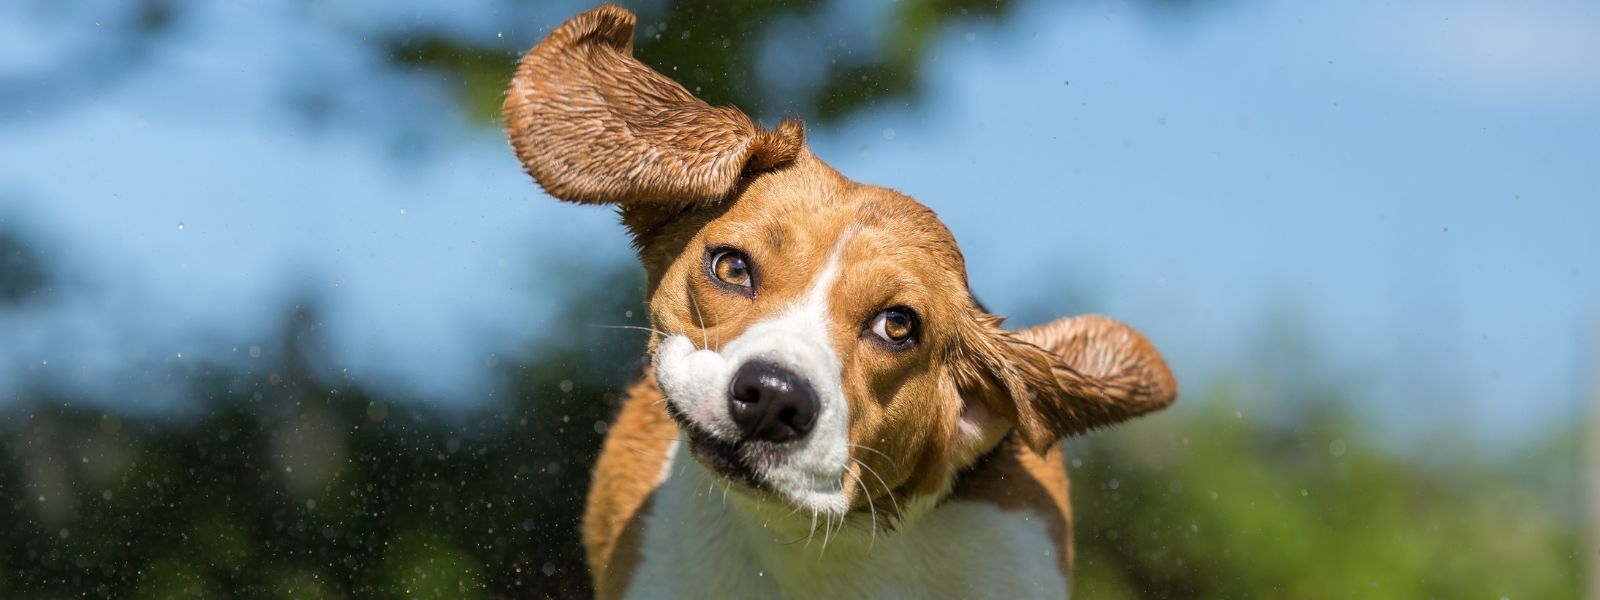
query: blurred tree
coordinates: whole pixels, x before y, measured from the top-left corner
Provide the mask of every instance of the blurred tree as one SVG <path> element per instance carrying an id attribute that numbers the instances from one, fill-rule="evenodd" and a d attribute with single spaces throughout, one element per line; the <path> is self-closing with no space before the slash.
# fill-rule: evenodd
<path id="1" fill-rule="evenodd" d="M 753 115 L 778 116 L 786 112 L 829 122 L 891 98 L 912 99 L 918 90 L 923 57 L 932 42 L 950 23 L 961 20 L 996 20 L 1012 6 L 1012 0 L 908 0 L 892 4 L 872 21 L 881 34 L 876 44 L 861 36 L 853 46 L 847 38 L 824 37 L 820 32 L 842 30 L 838 12 L 871 12 L 822 0 L 760 1 L 722 0 L 673 0 L 666 2 L 622 2 L 639 13 L 635 55 L 712 104 L 737 106 Z M 454 36 L 443 30 L 406 33 L 388 40 L 388 54 L 400 63 L 422 65 L 452 73 L 467 112 L 482 122 L 497 122 L 502 91 L 525 47 L 508 53 L 501 42 L 490 43 Z M 797 80 L 797 72 L 763 73 L 762 57 L 777 53 L 799 53 L 819 72 Z M 573 13 L 588 7 L 575 3 Z"/>
<path id="2" fill-rule="evenodd" d="M 49 283 L 48 274 L 36 255 L 23 241 L 21 237 L 4 229 L 0 229 L 0 306 L 19 304 L 45 291 Z"/>
<path id="3" fill-rule="evenodd" d="M 43 390 L 0 426 L 0 520 L 0 597 L 69 595 L 214 598 L 219 595 L 471 597 L 583 597 L 589 585 L 576 529 L 591 465 L 622 386 L 640 371 L 644 333 L 628 328 L 642 325 L 642 278 L 634 268 L 589 266 L 567 281 L 580 281 L 564 314 L 523 363 L 486 356 L 484 367 L 501 373 L 512 395 L 468 412 L 432 408 L 424 399 L 377 393 L 336 374 L 326 363 L 320 320 L 308 305 L 291 309 L 278 345 L 263 345 L 260 362 L 248 366 L 212 365 L 185 374 L 197 413 L 189 420 L 162 415 L 146 420 L 76 406 Z"/>
<path id="4" fill-rule="evenodd" d="M 1500 466 L 1465 457 L 1443 464 L 1397 453 L 1363 434 L 1369 425 L 1351 419 L 1348 403 L 1329 404 L 1282 419 L 1263 421 L 1238 391 L 1260 385 L 1258 377 L 1247 375 L 1250 386 L 1224 384 L 1185 399 L 1187 405 L 1174 417 L 1151 419 L 1070 444 L 1079 571 L 1076 591 L 1092 598 L 1230 598 L 1260 596 L 1291 598 L 1457 598 L 1485 595 L 1515 598 L 1569 598 L 1579 593 L 1581 566 L 1571 518 L 1556 501 L 1576 467 L 1571 452 L 1549 454 L 1531 447 Z M 1546 479 L 1530 475 L 1530 467 L 1548 471 Z"/>

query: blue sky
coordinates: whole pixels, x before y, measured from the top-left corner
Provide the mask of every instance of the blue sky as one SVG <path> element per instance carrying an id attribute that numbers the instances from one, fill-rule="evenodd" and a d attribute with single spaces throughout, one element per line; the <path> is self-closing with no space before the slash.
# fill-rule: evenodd
<path id="1" fill-rule="evenodd" d="M 964 246 L 975 290 L 996 310 L 1032 317 L 1094 309 L 1133 322 L 1155 339 L 1192 389 L 1272 353 L 1261 332 L 1288 322 L 1339 368 L 1362 367 L 1363 410 L 1416 423 L 1440 422 L 1527 437 L 1572 416 L 1591 377 L 1600 320 L 1600 14 L 1592 4 L 1558 2 L 1278 3 L 1240 1 L 1178 20 L 1117 2 L 1027 3 L 1001 24 L 963 23 L 945 33 L 929 59 L 927 94 L 917 105 L 884 107 L 810 134 L 814 149 L 850 177 L 907 191 L 940 212 Z M 326 28 L 292 28 L 289 6 L 213 3 L 137 78 L 94 88 L 93 99 L 0 119 L 0 225 L 21 231 L 57 274 L 62 293 L 50 304 L 0 312 L 0 402 L 15 401 L 41 380 L 120 410 L 163 409 L 175 401 L 150 382 L 181 361 L 249 361 L 249 347 L 273 341 L 288 302 L 317 301 L 334 354 L 330 369 L 440 402 L 475 402 L 490 386 L 485 356 L 513 357 L 541 330 L 563 282 L 542 275 L 578 251 L 606 261 L 626 258 L 626 241 L 609 211 L 553 203 L 527 181 L 497 132 L 468 126 L 442 90 L 406 74 L 372 78 L 378 58 L 336 31 L 342 22 L 367 18 L 358 4 L 328 11 Z M 93 34 L 93 24 L 71 17 L 42 26 L 4 16 L 0 28 L 0 76 L 51 64 L 52 51 Z M 318 131 L 298 125 L 274 95 L 303 74 L 367 79 L 336 94 L 360 123 Z M 404 2 L 376 19 L 421 14 L 457 19 L 473 35 L 493 36 L 507 15 L 450 13 Z M 397 153 L 389 124 L 400 122 L 428 133 L 426 152 Z M 1085 306 L 1044 306 L 1064 291 L 1081 291 Z"/>

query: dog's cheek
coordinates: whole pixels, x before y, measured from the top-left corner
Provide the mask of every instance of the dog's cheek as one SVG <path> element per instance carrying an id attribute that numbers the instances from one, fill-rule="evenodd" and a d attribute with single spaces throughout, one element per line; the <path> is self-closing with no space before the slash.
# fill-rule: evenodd
<path id="1" fill-rule="evenodd" d="M 676 335 L 669 337 L 658 346 L 654 367 L 654 371 L 658 384 L 670 403 L 694 421 L 709 428 L 722 422 L 722 415 L 717 411 L 719 394 L 726 371 L 726 364 L 718 353 L 696 349 L 687 336 Z"/>

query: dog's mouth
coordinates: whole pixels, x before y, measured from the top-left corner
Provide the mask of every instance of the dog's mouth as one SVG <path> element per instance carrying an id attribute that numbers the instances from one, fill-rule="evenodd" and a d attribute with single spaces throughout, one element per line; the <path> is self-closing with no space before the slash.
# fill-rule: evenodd
<path id="1" fill-rule="evenodd" d="M 669 402 L 666 410 L 682 433 L 688 445 L 689 454 L 715 474 L 751 492 L 764 495 L 772 491 L 763 481 L 748 456 L 751 452 L 750 443 L 722 440 L 713 435 L 687 418 Z"/>
<path id="2" fill-rule="evenodd" d="M 670 403 L 667 403 L 668 413 L 678 426 L 687 441 L 690 454 L 716 474 L 752 490 L 762 490 L 763 485 L 756 471 L 743 454 L 743 444 L 720 439 L 688 419 Z"/>

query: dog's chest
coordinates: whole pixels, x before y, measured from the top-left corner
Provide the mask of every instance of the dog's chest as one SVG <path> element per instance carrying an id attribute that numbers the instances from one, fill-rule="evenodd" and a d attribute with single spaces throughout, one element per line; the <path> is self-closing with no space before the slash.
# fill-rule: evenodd
<path id="1" fill-rule="evenodd" d="M 1068 595 L 1068 581 L 1059 566 L 1060 546 L 1051 539 L 1041 520 L 1028 511 L 1007 511 L 988 503 L 952 502 L 933 508 L 896 533 L 868 536 L 860 526 L 840 534 L 836 525 L 824 548 L 824 522 L 818 521 L 816 533 L 808 538 L 803 531 L 786 544 L 773 544 L 773 538 L 786 539 L 790 536 L 763 529 L 763 523 L 737 510 L 734 498 L 725 497 L 722 485 L 713 482 L 682 454 L 658 489 L 642 542 L 641 559 L 631 579 L 628 598 L 810 598 L 969 598 L 973 597 L 1062 598 Z"/>

